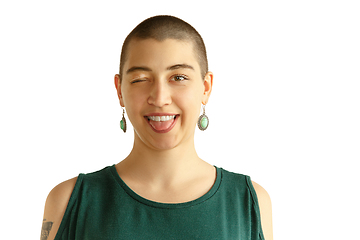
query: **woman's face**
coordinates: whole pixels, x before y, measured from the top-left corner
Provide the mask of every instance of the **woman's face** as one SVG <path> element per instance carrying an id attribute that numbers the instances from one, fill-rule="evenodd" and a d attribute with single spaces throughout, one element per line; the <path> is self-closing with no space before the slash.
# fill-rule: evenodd
<path id="1" fill-rule="evenodd" d="M 115 75 L 115 84 L 119 94 L 120 103 L 126 110 L 128 117 L 132 124 L 135 130 L 135 141 L 140 141 L 144 144 L 153 149 L 163 150 L 173 148 L 179 145 L 193 140 L 196 123 L 199 116 L 201 104 L 206 104 L 210 95 L 212 86 L 212 73 L 207 73 L 204 80 L 202 79 L 199 65 L 191 42 L 171 39 L 167 39 L 161 42 L 154 39 L 147 39 L 145 40 L 132 40 L 129 45 L 128 50 L 128 57 L 124 65 L 124 69 L 121 84 L 119 75 Z"/>

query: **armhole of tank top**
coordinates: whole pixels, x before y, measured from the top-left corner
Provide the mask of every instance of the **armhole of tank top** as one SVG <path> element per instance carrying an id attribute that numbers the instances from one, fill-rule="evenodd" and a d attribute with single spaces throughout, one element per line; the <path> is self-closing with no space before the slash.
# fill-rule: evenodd
<path id="1" fill-rule="evenodd" d="M 78 196 L 80 187 L 82 183 L 84 176 L 84 174 L 79 174 L 73 190 L 72 192 L 68 203 L 63 217 L 58 230 L 55 236 L 54 240 L 60 240 L 62 235 L 70 220 L 70 216 L 75 203 Z"/>
<path id="2" fill-rule="evenodd" d="M 260 209 L 256 192 L 251 180 L 250 176 L 246 176 L 246 181 L 251 194 L 254 206 L 254 209 L 256 213 L 256 215 L 259 221 L 260 229 L 259 236 L 261 240 L 264 240 L 264 238 L 262 230 L 261 220 Z"/>

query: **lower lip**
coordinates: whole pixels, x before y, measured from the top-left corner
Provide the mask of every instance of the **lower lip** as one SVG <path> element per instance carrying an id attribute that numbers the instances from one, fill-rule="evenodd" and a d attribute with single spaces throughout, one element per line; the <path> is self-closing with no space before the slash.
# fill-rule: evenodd
<path id="1" fill-rule="evenodd" d="M 153 127 L 150 123 L 150 122 L 146 117 L 146 120 L 147 122 L 154 132 L 159 133 L 166 133 L 172 130 L 175 125 L 176 125 L 179 115 L 176 115 L 176 116 L 173 122 L 168 129 L 162 130 L 158 130 Z"/>

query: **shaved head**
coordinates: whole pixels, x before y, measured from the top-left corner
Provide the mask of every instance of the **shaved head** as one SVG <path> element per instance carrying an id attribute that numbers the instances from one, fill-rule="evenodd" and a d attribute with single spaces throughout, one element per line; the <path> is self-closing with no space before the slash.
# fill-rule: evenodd
<path id="1" fill-rule="evenodd" d="M 129 43 L 134 39 L 140 40 L 143 39 L 143 40 L 152 38 L 158 41 L 163 41 L 166 39 L 172 39 L 184 41 L 188 41 L 192 43 L 194 48 L 194 53 L 198 60 L 201 72 L 201 74 L 203 79 L 208 71 L 208 64 L 206 50 L 205 45 L 202 38 L 198 32 L 191 25 L 184 21 L 178 18 L 171 16 L 156 16 L 147 19 L 142 22 L 132 30 L 125 40 L 122 47 L 120 62 L 119 74 L 121 80 L 124 73 L 123 71 L 124 65 L 127 59 Z"/>

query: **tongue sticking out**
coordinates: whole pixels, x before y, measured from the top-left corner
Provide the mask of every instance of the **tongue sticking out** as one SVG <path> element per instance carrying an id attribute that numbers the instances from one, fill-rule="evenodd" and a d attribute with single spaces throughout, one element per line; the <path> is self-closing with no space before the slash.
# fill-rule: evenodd
<path id="1" fill-rule="evenodd" d="M 149 120 L 150 123 L 153 128 L 158 131 L 163 131 L 169 129 L 174 121 L 176 120 L 172 119 L 168 121 L 157 121 Z"/>

